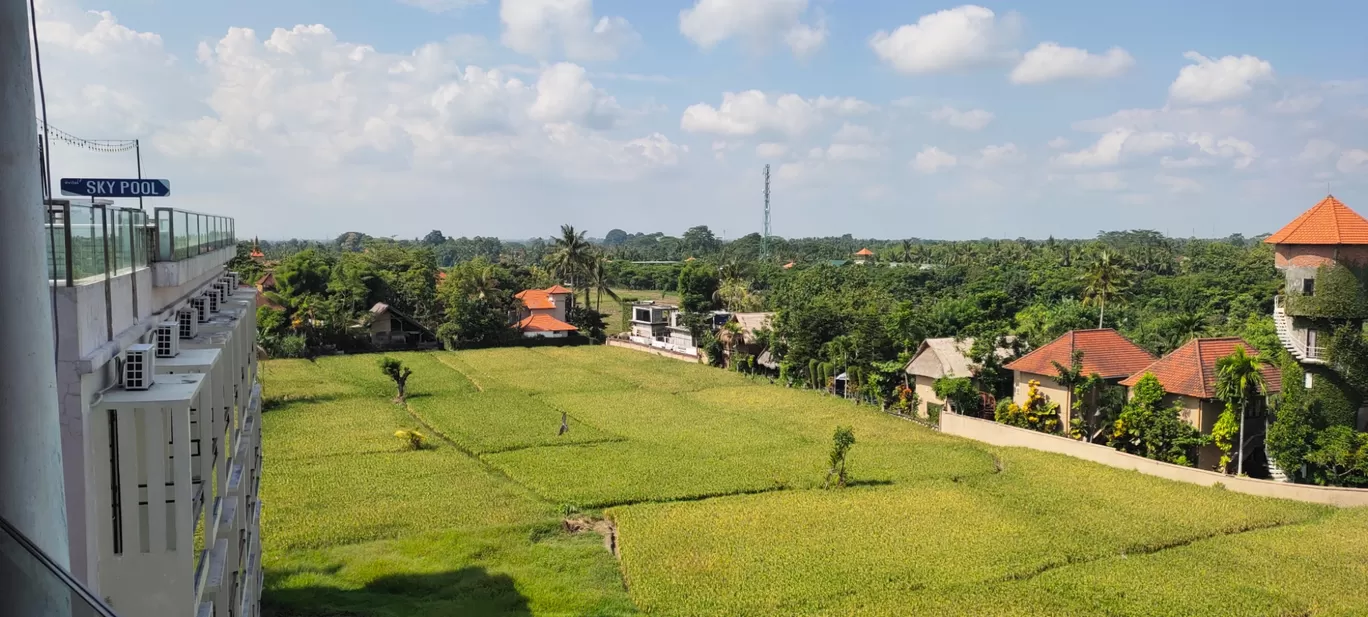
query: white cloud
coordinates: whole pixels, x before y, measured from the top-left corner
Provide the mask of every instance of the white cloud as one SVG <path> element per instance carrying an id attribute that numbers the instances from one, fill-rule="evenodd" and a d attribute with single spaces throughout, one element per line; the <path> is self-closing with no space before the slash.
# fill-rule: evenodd
<path id="1" fill-rule="evenodd" d="M 982 129 L 993 120 L 994 114 L 985 110 L 977 109 L 962 111 L 949 106 L 944 106 L 926 114 L 933 120 L 957 128 L 973 131 Z"/>
<path id="2" fill-rule="evenodd" d="M 779 158 L 785 156 L 788 152 L 788 145 L 777 143 L 761 143 L 756 146 L 756 155 L 762 158 Z"/>
<path id="3" fill-rule="evenodd" d="M 1018 158 L 1020 153 L 1015 144 L 1009 142 L 1001 145 L 990 145 L 983 148 L 980 152 L 978 158 L 974 163 L 975 166 L 982 168 L 987 168 L 1010 162 Z"/>
<path id="4" fill-rule="evenodd" d="M 1067 147 L 1071 144 L 1069 140 L 1061 136 L 1057 136 L 1049 141 L 1047 144 L 1051 149 L 1062 149 Z"/>
<path id="5" fill-rule="evenodd" d="M 440 13 L 457 10 L 473 6 L 481 5 L 485 4 L 486 0 L 398 0 L 403 4 L 412 6 L 435 13 Z"/>
<path id="6" fill-rule="evenodd" d="M 1165 174 L 1159 174 L 1154 177 L 1155 182 L 1165 187 L 1170 191 L 1174 193 L 1192 193 L 1201 192 L 1203 188 L 1201 183 L 1196 180 L 1190 178 Z"/>
<path id="7" fill-rule="evenodd" d="M 1346 174 L 1368 173 L 1368 150 L 1360 149 L 1349 149 L 1342 152 L 1336 166 L 1339 171 Z"/>
<path id="8" fill-rule="evenodd" d="M 693 7 L 681 11 L 679 20 L 681 33 L 701 48 L 708 50 L 731 38 L 743 39 L 755 49 L 760 50 L 782 41 L 796 57 L 806 57 L 820 49 L 824 44 L 828 33 L 823 19 L 819 16 L 809 23 L 804 21 L 808 11 L 808 0 L 698 0 Z"/>
<path id="9" fill-rule="evenodd" d="M 1091 54 L 1085 49 L 1061 46 L 1053 42 L 1043 42 L 1025 54 L 1021 61 L 1010 74 L 1009 79 L 1016 84 L 1033 84 L 1065 79 L 1088 78 L 1094 79 L 1114 77 L 1122 74 L 1134 65 L 1134 60 L 1128 52 L 1116 46 L 1101 54 Z"/>
<path id="10" fill-rule="evenodd" d="M 835 161 L 872 161 L 882 157 L 883 152 L 880 147 L 865 143 L 833 143 L 825 151 L 826 158 Z"/>
<path id="11" fill-rule="evenodd" d="M 1250 142 L 1231 137 L 1218 138 L 1208 133 L 1195 133 L 1185 134 L 1162 131 L 1136 131 L 1124 128 L 1117 128 L 1104 134 L 1091 146 L 1079 151 L 1060 154 L 1052 159 L 1056 164 L 1068 167 L 1104 167 L 1118 165 L 1130 157 L 1151 155 L 1184 147 L 1194 147 L 1204 154 L 1231 161 L 1235 169 L 1247 168 L 1258 155 L 1257 150 Z M 1166 157 L 1161 160 L 1161 165 L 1172 167 L 1184 167 L 1199 166 L 1199 161 Z"/>
<path id="12" fill-rule="evenodd" d="M 1239 169 L 1247 168 L 1258 155 L 1257 149 L 1250 142 L 1230 137 L 1216 139 L 1212 134 L 1200 133 L 1186 136 L 1186 141 L 1190 144 L 1197 146 L 1203 153 L 1225 159 L 1232 159 L 1234 168 Z"/>
<path id="13" fill-rule="evenodd" d="M 500 17 L 503 26 L 502 43 L 516 52 L 544 59 L 554 56 L 559 51 L 572 60 L 611 60 L 616 58 L 622 49 L 638 42 L 640 38 L 627 20 L 621 17 L 601 17 L 595 19 L 592 0 L 501 0 Z"/>
<path id="14" fill-rule="evenodd" d="M 1335 143 L 1322 139 L 1313 139 L 1308 141 L 1302 151 L 1298 156 L 1298 160 L 1311 163 L 1316 163 L 1323 162 L 1329 159 L 1337 153 L 1339 148 Z"/>
<path id="15" fill-rule="evenodd" d="M 926 147 L 916 155 L 911 164 L 914 170 L 926 174 L 933 174 L 943 170 L 955 167 L 958 162 L 957 157 L 935 147 Z"/>
<path id="16" fill-rule="evenodd" d="M 922 16 L 917 23 L 900 26 L 892 32 L 879 31 L 870 38 L 869 44 L 879 58 L 899 72 L 910 74 L 935 72 L 980 66 L 1011 60 L 1017 55 L 1012 46 L 1019 30 L 1017 17 L 1009 12 L 1000 21 L 992 10 L 976 5 L 965 5 Z"/>
<path id="17" fill-rule="evenodd" d="M 1311 94 L 1304 94 L 1284 98 L 1274 104 L 1273 109 L 1279 113 L 1294 114 L 1303 114 L 1313 111 L 1319 107 L 1323 101 L 1322 96 Z"/>
<path id="18" fill-rule="evenodd" d="M 597 128 L 610 128 L 622 111 L 614 97 L 597 88 L 587 79 L 585 68 L 569 63 L 558 63 L 544 70 L 536 85 L 537 97 L 528 110 L 529 117 L 542 122 L 573 122 Z"/>
<path id="19" fill-rule="evenodd" d="M 1217 59 L 1209 58 L 1190 50 L 1183 55 L 1194 63 L 1183 67 L 1169 89 L 1170 98 L 1177 102 L 1197 104 L 1215 103 L 1239 99 L 1251 94 L 1256 86 L 1273 80 L 1274 72 L 1271 63 L 1250 55 L 1228 56 Z"/>
<path id="20" fill-rule="evenodd" d="M 738 93 L 724 93 L 721 105 L 716 108 L 704 103 L 692 104 L 683 113 L 680 126 L 684 131 L 731 136 L 747 136 L 765 133 L 793 136 L 801 135 L 821 121 L 821 114 L 812 102 L 795 94 L 781 94 L 771 101 L 769 96 L 757 89 Z"/>
<path id="21" fill-rule="evenodd" d="M 1097 173 L 1086 173 L 1073 176 L 1074 184 L 1081 190 L 1107 192 L 1126 190 L 1129 185 L 1117 172 L 1101 172 Z"/>
<path id="22" fill-rule="evenodd" d="M 1187 156 L 1182 159 L 1169 156 L 1163 156 L 1160 160 L 1160 167 L 1166 169 L 1188 169 L 1208 167 L 1216 165 L 1218 160 L 1208 157 Z"/>
<path id="23" fill-rule="evenodd" d="M 815 107 L 820 110 L 833 112 L 843 116 L 868 114 L 878 109 L 876 106 L 854 97 L 833 97 L 819 96 L 814 102 Z"/>
<path id="24" fill-rule="evenodd" d="M 874 142 L 876 138 L 873 132 L 866 126 L 854 124 L 847 122 L 842 125 L 833 136 L 833 141 L 845 143 L 867 143 Z"/>

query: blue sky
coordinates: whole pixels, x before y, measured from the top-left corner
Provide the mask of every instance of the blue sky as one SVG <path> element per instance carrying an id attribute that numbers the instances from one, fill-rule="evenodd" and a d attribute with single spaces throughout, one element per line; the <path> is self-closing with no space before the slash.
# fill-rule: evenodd
<path id="1" fill-rule="evenodd" d="M 1089 236 L 1101 229 L 1152 228 L 1178 235 L 1270 232 L 1318 200 L 1329 188 L 1351 206 L 1368 213 L 1368 49 L 1357 24 L 1368 23 L 1368 4 L 1349 2 L 1017 2 L 964 4 L 854 0 L 376 0 L 192 3 L 161 0 L 42 0 L 39 21 L 53 125 L 83 136 L 143 138 L 147 173 L 172 179 L 176 193 L 165 204 L 234 215 L 242 232 L 268 237 L 328 237 L 347 230 L 412 238 L 436 227 L 449 235 L 548 236 L 563 222 L 601 234 L 611 228 L 672 233 L 703 223 L 732 238 L 759 228 L 760 168 L 773 165 L 776 234 L 935 238 Z M 54 150 L 58 176 L 118 175 L 128 164 L 116 156 Z"/>

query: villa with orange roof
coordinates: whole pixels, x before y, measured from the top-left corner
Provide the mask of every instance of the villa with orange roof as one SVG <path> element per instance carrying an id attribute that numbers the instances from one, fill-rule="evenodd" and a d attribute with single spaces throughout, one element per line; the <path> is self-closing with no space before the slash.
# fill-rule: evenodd
<path id="1" fill-rule="evenodd" d="M 1131 389 L 1147 374 L 1153 374 L 1167 393 L 1161 404 L 1166 408 L 1176 403 L 1182 408 L 1182 419 L 1209 436 L 1224 408 L 1225 403 L 1217 398 L 1216 389 L 1217 376 L 1216 367 L 1217 360 L 1234 352 L 1237 347 L 1243 347 L 1248 355 L 1259 354 L 1257 349 L 1239 337 L 1195 338 L 1119 383 Z M 1223 454 L 1213 443 L 1198 450 L 1197 467 L 1214 470 Z M 1281 391 L 1281 373 L 1275 366 L 1267 366 L 1261 370 L 1267 393 L 1273 394 Z M 1261 400 L 1249 411 L 1253 412 L 1266 402 Z M 1261 448 L 1249 448 L 1246 452 L 1253 453 Z"/>
<path id="2" fill-rule="evenodd" d="M 521 332 L 524 338 L 565 338 L 579 329 L 565 321 L 573 296 L 573 291 L 560 285 L 555 285 L 546 289 L 523 290 L 514 296 L 521 302 L 516 319 L 515 327 Z"/>
<path id="3" fill-rule="evenodd" d="M 854 254 L 854 263 L 859 264 L 865 264 L 874 260 L 875 253 L 867 248 L 863 248 Z"/>
<path id="4" fill-rule="evenodd" d="M 1157 358 L 1113 329 L 1094 329 L 1071 331 L 1003 367 L 1014 372 L 1013 399 L 1019 405 L 1025 405 L 1030 381 L 1039 381 L 1039 391 L 1051 401 L 1059 404 L 1061 424 L 1067 431 L 1072 418 L 1073 392 L 1057 382 L 1058 372 L 1054 363 L 1067 367 L 1071 365 L 1074 351 L 1082 351 L 1082 375 L 1096 374 L 1112 385 L 1151 365 Z"/>

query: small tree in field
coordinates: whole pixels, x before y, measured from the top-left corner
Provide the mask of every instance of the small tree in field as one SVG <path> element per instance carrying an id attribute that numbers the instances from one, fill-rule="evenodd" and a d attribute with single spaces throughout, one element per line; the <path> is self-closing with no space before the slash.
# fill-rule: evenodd
<path id="1" fill-rule="evenodd" d="M 829 486 L 834 475 L 836 479 L 838 487 L 844 487 L 847 483 L 848 478 L 846 468 L 846 461 L 848 452 L 855 442 L 852 427 L 837 427 L 833 437 L 833 447 L 829 457 L 829 471 L 824 486 Z"/>
<path id="2" fill-rule="evenodd" d="M 404 403 L 406 399 L 406 386 L 407 380 L 411 375 L 413 371 L 409 368 L 404 366 L 402 362 L 396 359 L 386 356 L 379 361 L 379 366 L 382 372 L 395 382 L 397 390 L 397 394 L 394 402 L 400 404 Z"/>

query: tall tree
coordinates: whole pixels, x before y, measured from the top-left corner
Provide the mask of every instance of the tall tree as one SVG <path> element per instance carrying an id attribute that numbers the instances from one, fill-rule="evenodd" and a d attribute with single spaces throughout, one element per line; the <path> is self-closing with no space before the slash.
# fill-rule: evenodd
<path id="1" fill-rule="evenodd" d="M 554 239 L 554 249 L 549 261 L 554 271 L 573 287 L 577 284 L 589 261 L 592 247 L 586 239 L 583 231 L 576 232 L 575 228 L 570 225 L 561 225 L 561 236 Z"/>
<path id="2" fill-rule="evenodd" d="M 1106 305 L 1108 299 L 1113 299 L 1126 290 L 1129 284 L 1127 274 L 1119 259 L 1113 257 L 1111 252 L 1104 249 L 1088 267 L 1082 278 L 1085 285 L 1083 292 L 1083 299 L 1086 304 L 1096 303 L 1099 307 L 1098 329 L 1103 327 Z"/>
<path id="3" fill-rule="evenodd" d="M 1216 365 L 1218 397 L 1232 406 L 1240 409 L 1240 423 L 1238 436 L 1237 463 L 1237 474 L 1243 474 L 1244 450 L 1248 440 L 1245 428 L 1245 421 L 1250 402 L 1256 397 L 1266 393 L 1266 384 L 1261 371 L 1269 363 L 1260 355 L 1248 355 L 1243 345 L 1237 345 L 1230 355 L 1217 359 Z"/>
<path id="4" fill-rule="evenodd" d="M 586 279 L 586 289 L 594 291 L 597 296 L 595 310 L 601 310 L 602 297 L 606 294 L 614 301 L 621 301 L 618 295 L 611 287 L 611 278 L 608 273 L 605 264 L 605 258 L 601 255 L 596 255 L 593 260 L 587 272 Z"/>

